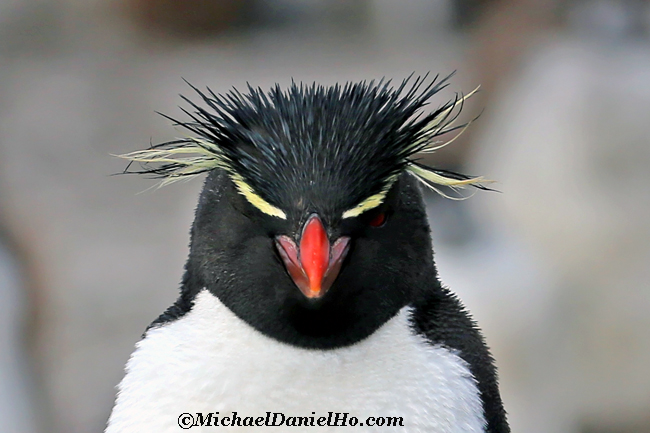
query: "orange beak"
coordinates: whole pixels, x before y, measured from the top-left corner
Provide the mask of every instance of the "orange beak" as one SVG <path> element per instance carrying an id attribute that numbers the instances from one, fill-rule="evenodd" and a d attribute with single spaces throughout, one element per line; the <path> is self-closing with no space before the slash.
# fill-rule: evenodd
<path id="1" fill-rule="evenodd" d="M 312 215 L 304 226 L 299 248 L 291 238 L 283 235 L 276 238 L 276 246 L 288 272 L 295 284 L 307 298 L 321 298 L 331 286 L 338 275 L 343 261 L 349 249 L 350 237 L 341 237 L 331 246 L 326 232 L 320 219 L 317 215 Z"/>

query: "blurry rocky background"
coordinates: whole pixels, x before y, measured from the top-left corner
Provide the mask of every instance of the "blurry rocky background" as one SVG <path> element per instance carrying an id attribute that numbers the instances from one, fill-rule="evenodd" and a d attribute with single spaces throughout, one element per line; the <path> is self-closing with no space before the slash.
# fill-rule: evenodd
<path id="1" fill-rule="evenodd" d="M 146 191 L 154 182 L 131 176 L 110 177 L 124 168 L 124 162 L 112 156 L 172 138 L 179 133 L 153 110 L 178 116 L 179 93 L 192 94 L 180 77 L 220 92 L 249 83 L 265 87 L 297 81 L 324 83 L 387 77 L 399 80 L 411 74 L 459 72 L 439 102 L 482 83 L 482 92 L 467 104 L 467 118 L 485 111 L 456 145 L 431 156 L 430 163 L 496 179 L 500 193 L 482 193 L 460 203 L 429 196 L 429 209 L 441 279 L 462 297 L 483 328 L 500 367 L 503 395 L 514 433 L 650 433 L 650 2 L 639 0 L 127 0 L 0 0 L 0 431 L 4 433 L 82 433 L 103 431 L 125 363 L 145 327 L 176 298 L 200 180 Z"/>

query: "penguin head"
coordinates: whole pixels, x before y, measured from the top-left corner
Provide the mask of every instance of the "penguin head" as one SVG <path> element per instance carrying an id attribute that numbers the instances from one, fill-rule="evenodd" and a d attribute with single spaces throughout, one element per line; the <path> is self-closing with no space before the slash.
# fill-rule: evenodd
<path id="1" fill-rule="evenodd" d="M 465 127 L 453 125 L 466 96 L 449 101 L 428 115 L 418 114 L 432 96 L 446 86 L 448 77 L 425 84 L 426 77 L 409 84 L 409 78 L 394 89 L 389 82 L 351 83 L 333 87 L 292 85 L 285 91 L 277 85 L 268 92 L 249 87 L 247 95 L 234 90 L 224 96 L 195 89 L 204 104 L 200 105 L 185 98 L 195 111 L 186 111 L 192 121 L 173 121 L 194 135 L 123 156 L 143 164 L 140 172 L 163 177 L 163 184 L 208 171 L 193 227 L 185 290 L 208 289 L 241 318 L 268 336 L 302 347 L 332 348 L 352 344 L 371 334 L 411 300 L 426 280 L 436 280 L 427 219 L 417 181 L 430 187 L 445 186 L 455 188 L 469 185 L 484 189 L 485 180 L 429 167 L 418 162 L 415 155 L 440 148 L 439 137 Z"/>

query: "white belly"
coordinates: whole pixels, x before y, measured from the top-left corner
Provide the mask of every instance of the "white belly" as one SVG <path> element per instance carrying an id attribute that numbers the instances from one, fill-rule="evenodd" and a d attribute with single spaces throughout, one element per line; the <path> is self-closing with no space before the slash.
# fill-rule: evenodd
<path id="1" fill-rule="evenodd" d="M 386 431 L 456 433 L 483 432 L 485 422 L 476 384 L 465 362 L 451 351 L 441 346 L 432 346 L 411 331 L 407 307 L 367 339 L 349 347 L 327 351 L 303 349 L 284 344 L 263 335 L 241 320 L 205 289 L 196 298 L 193 309 L 177 321 L 150 330 L 138 344 L 126 368 L 127 373 L 120 385 L 117 400 L 105 433 L 162 433 L 187 431 L 178 427 L 178 417 L 185 412 L 193 415 L 219 412 L 218 417 L 231 417 L 235 410 L 244 424 L 266 416 L 266 412 L 279 413 L 287 417 L 307 417 L 308 423 L 316 426 L 274 428 L 275 431 L 315 432 L 344 431 L 378 431 L 377 427 L 366 426 L 369 417 L 402 417 L 403 429 L 387 428 Z M 347 414 L 347 423 L 354 416 L 358 421 L 357 427 L 317 427 L 319 416 L 328 417 L 328 412 Z M 191 432 L 243 431 L 265 431 L 264 427 L 220 427 L 191 427 Z"/>

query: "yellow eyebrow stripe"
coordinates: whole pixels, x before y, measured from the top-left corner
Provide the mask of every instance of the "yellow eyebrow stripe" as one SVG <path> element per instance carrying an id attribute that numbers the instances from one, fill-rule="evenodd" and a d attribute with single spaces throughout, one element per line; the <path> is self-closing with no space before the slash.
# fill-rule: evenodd
<path id="1" fill-rule="evenodd" d="M 283 219 L 287 219 L 285 212 L 269 203 L 257 194 L 244 180 L 239 174 L 235 173 L 231 174 L 231 178 L 235 185 L 239 193 L 243 195 L 249 203 L 265 214 Z"/>
<path id="2" fill-rule="evenodd" d="M 382 204 L 385 199 L 388 192 L 397 178 L 399 176 L 391 176 L 386 182 L 385 186 L 380 192 L 373 195 L 365 199 L 354 207 L 346 211 L 342 215 L 342 219 L 356 217 L 367 211 L 375 208 Z"/>
<path id="3" fill-rule="evenodd" d="M 346 211 L 342 214 L 342 218 L 344 219 L 358 216 L 367 211 L 377 207 L 385 200 L 386 192 L 382 191 L 367 198 L 353 208 Z"/>

